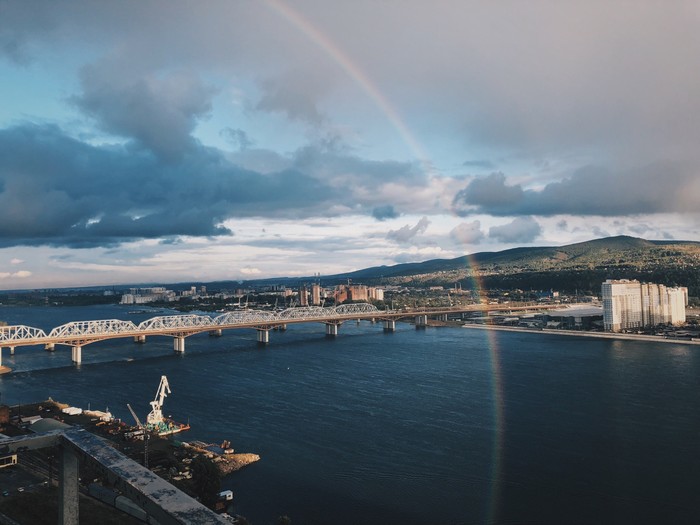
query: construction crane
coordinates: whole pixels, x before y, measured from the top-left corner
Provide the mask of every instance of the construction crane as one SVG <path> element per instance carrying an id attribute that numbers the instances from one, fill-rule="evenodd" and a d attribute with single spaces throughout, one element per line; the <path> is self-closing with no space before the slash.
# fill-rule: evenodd
<path id="1" fill-rule="evenodd" d="M 151 428 L 158 428 L 164 421 L 162 413 L 162 408 L 165 397 L 172 392 L 171 391 L 167 378 L 164 374 L 162 377 L 154 400 L 150 402 L 152 409 L 147 418 L 147 425 Z"/>
<path id="2" fill-rule="evenodd" d="M 133 417 L 136 423 L 138 428 L 142 430 L 143 434 L 144 444 L 144 467 L 148 468 L 148 447 L 149 439 L 150 435 L 148 430 L 142 423 L 131 406 L 127 402 L 127 406 Z"/>

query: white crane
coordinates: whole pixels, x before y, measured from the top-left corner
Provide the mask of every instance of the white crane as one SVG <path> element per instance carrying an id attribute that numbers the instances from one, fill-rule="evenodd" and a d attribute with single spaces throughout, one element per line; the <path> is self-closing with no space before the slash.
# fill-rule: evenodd
<path id="1" fill-rule="evenodd" d="M 162 408 L 165 397 L 172 392 L 171 391 L 167 378 L 164 374 L 162 377 L 154 400 L 150 402 L 152 409 L 147 418 L 147 424 L 156 427 L 165 421 L 162 414 Z"/>

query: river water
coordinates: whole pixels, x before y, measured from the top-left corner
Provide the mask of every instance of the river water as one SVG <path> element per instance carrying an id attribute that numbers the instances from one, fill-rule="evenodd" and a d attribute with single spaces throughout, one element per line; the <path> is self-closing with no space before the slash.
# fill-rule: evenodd
<path id="1" fill-rule="evenodd" d="M 19 348 L 12 358 L 5 348 L 2 361 L 14 371 L 0 378 L 1 402 L 15 404 L 52 398 L 86 408 L 105 409 L 129 421 L 128 402 L 144 417 L 162 376 L 167 374 L 172 390 L 163 412 L 193 426 L 182 438 L 218 442 L 228 438 L 237 451 L 258 453 L 262 460 L 226 478 L 222 484 L 235 492 L 235 512 L 248 517 L 254 525 L 274 524 L 279 515 L 289 515 L 295 525 L 333 524 L 610 523 L 697 523 L 700 519 L 700 404 L 697 396 L 700 376 L 700 347 L 450 328 L 416 329 L 400 322 L 395 333 L 383 333 L 381 325 L 345 323 L 336 339 L 326 338 L 323 325 L 291 325 L 286 332 L 270 332 L 270 345 L 258 347 L 253 330 L 228 330 L 220 339 L 203 334 L 187 338 L 185 355 L 173 355 L 172 338 L 151 338 L 143 346 L 124 339 L 84 346 L 81 367 L 72 366 L 68 347 L 49 353 L 39 348 Z M 69 321 L 108 318 L 143 320 L 150 316 L 116 306 L 80 308 L 0 308 L 0 320 L 48 329 Z"/>

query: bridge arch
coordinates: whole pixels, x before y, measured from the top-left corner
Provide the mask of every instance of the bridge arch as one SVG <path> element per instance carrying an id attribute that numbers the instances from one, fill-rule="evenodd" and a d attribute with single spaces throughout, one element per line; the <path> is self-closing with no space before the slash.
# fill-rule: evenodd
<path id="1" fill-rule="evenodd" d="M 325 317 L 333 313 L 333 308 L 325 308 L 318 306 L 310 306 L 306 307 L 297 307 L 284 310 L 278 314 L 278 320 L 285 320 L 308 319 L 313 319 L 321 317 Z"/>
<path id="2" fill-rule="evenodd" d="M 137 330 L 142 331 L 182 329 L 214 327 L 216 326 L 213 319 L 208 316 L 204 316 L 193 314 L 187 314 L 185 315 L 159 316 L 144 321 L 138 325 Z"/>
<path id="3" fill-rule="evenodd" d="M 371 314 L 378 313 L 379 311 L 376 306 L 372 305 L 368 303 L 350 303 L 348 304 L 343 304 L 335 307 L 334 309 L 336 314 L 341 315 L 352 315 Z"/>
<path id="4" fill-rule="evenodd" d="M 89 336 L 103 336 L 118 335 L 125 332 L 132 332 L 138 329 L 132 321 L 126 321 L 115 319 L 109 319 L 107 320 L 81 321 L 71 322 L 54 328 L 48 335 L 49 338 L 64 339 L 79 338 Z"/>
<path id="5" fill-rule="evenodd" d="M 0 327 L 0 343 L 8 343 L 30 339 L 46 337 L 44 330 L 24 325 L 14 325 L 12 326 L 4 326 Z"/>
<path id="6" fill-rule="evenodd" d="M 255 310 L 243 310 L 239 311 L 228 312 L 218 316 L 213 319 L 214 324 L 219 325 L 232 325 L 239 324 L 262 323 L 267 323 L 277 321 L 278 317 L 275 313 L 267 311 Z"/>

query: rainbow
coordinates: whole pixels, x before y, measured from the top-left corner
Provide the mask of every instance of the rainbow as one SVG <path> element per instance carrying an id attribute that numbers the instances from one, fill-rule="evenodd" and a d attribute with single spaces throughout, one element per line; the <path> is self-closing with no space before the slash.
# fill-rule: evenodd
<path id="1" fill-rule="evenodd" d="M 274 11 L 297 29 L 316 45 L 320 49 L 349 76 L 374 103 L 392 125 L 419 161 L 424 171 L 430 175 L 434 174 L 434 170 L 424 149 L 410 130 L 398 112 L 366 74 L 331 39 L 298 12 L 288 5 L 280 0 L 265 0 L 266 4 Z"/>
<path id="2" fill-rule="evenodd" d="M 266 4 L 276 13 L 297 29 L 318 47 L 352 79 L 386 117 L 416 157 L 426 174 L 433 175 L 434 170 L 427 154 L 395 108 L 360 67 L 325 34 L 290 6 L 281 0 L 265 0 Z M 503 388 L 497 331 L 485 330 L 490 355 L 493 399 L 493 422 L 494 426 L 490 478 L 491 485 L 485 523 L 495 523 L 498 518 L 502 477 L 502 463 L 505 434 L 505 418 Z M 471 257 L 467 256 L 469 266 L 472 270 L 473 287 L 476 291 L 483 289 L 477 273 L 477 266 Z"/>

